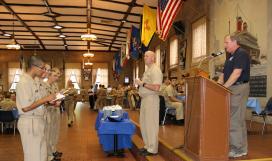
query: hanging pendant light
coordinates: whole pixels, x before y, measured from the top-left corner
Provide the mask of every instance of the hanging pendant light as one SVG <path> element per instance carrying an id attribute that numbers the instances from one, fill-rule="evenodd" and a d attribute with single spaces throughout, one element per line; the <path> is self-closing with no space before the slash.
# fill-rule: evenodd
<path id="1" fill-rule="evenodd" d="M 90 58 L 94 57 L 94 53 L 90 53 L 89 48 L 86 54 L 85 52 L 83 55 L 84 58 Z"/>
<path id="2" fill-rule="evenodd" d="M 81 35 L 81 39 L 85 41 L 92 41 L 97 40 L 97 36 L 93 34 L 91 34 L 91 12 L 92 0 L 86 0 L 87 8 L 86 13 L 87 11 L 87 34 L 85 34 Z"/>
<path id="3" fill-rule="evenodd" d="M 97 39 L 96 35 L 90 33 L 90 28 L 87 29 L 87 34 L 81 35 L 81 39 L 85 41 L 92 41 L 97 40 Z"/>
<path id="4" fill-rule="evenodd" d="M 16 43 L 15 39 L 14 28 L 14 13 L 13 16 L 13 34 L 11 35 L 12 41 L 10 44 L 6 45 L 7 49 L 14 49 L 19 50 L 20 49 L 20 45 Z"/>

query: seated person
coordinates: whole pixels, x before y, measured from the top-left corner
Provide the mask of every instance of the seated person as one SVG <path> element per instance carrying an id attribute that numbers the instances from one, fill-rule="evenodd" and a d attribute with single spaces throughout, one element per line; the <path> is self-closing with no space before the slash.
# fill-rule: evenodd
<path id="1" fill-rule="evenodd" d="M 12 108 L 16 108 L 16 105 L 15 100 L 14 102 L 11 98 L 11 94 L 12 93 L 8 92 L 6 93 L 5 94 L 5 98 L 0 102 L 0 106 L 2 109 L 3 110 L 8 111 L 14 109 Z"/>
<path id="2" fill-rule="evenodd" d="M 177 94 L 176 87 L 175 89 L 176 83 L 176 78 L 172 78 L 171 80 L 171 84 L 167 86 L 165 90 L 164 91 L 164 95 L 165 103 L 167 107 L 172 107 L 176 109 L 176 123 L 179 125 L 183 125 L 184 121 L 183 102 L 180 100 L 176 98 Z"/>

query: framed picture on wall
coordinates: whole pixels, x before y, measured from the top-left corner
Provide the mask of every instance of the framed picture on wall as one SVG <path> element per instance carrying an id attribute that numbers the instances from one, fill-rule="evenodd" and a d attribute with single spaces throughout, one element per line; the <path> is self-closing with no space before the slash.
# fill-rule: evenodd
<path id="1" fill-rule="evenodd" d="M 186 61 L 186 51 L 187 45 L 187 41 L 186 39 L 184 40 L 179 40 L 179 46 L 178 50 L 179 56 L 179 65 L 181 69 L 185 69 Z"/>
<path id="2" fill-rule="evenodd" d="M 166 61 L 166 48 L 164 47 L 160 49 L 162 50 L 160 52 L 161 56 L 161 69 L 162 73 L 165 73 Z"/>

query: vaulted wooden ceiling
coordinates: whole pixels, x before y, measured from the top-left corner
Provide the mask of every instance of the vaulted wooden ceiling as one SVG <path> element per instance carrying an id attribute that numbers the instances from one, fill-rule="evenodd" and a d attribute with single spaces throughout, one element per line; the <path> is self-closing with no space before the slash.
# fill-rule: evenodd
<path id="1" fill-rule="evenodd" d="M 42 50 L 87 50 L 88 48 L 92 51 L 117 51 L 121 46 L 121 44 L 126 42 L 127 32 L 132 25 L 139 27 L 143 4 L 146 4 L 155 9 L 157 4 L 157 0 L 0 0 L 0 49 L 6 49 L 6 45 L 12 43 L 12 36 L 7 36 L 14 34 L 15 41 L 21 45 L 21 50 L 31 49 Z M 91 33 L 96 35 L 98 39 L 96 41 L 88 42 L 81 40 L 80 36 L 86 33 L 89 26 L 91 29 Z M 61 29 L 54 29 L 55 24 L 64 27 Z M 87 9 L 89 5 L 91 8 L 90 13 Z M 67 37 L 58 37 L 61 35 L 65 35 Z"/>

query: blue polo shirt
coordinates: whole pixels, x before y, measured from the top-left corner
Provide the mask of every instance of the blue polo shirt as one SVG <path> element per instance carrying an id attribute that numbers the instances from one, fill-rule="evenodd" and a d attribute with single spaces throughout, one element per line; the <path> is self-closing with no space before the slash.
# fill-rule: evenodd
<path id="1" fill-rule="evenodd" d="M 245 50 L 240 47 L 228 58 L 229 59 L 225 61 L 223 73 L 224 73 L 224 82 L 226 82 L 228 80 L 234 69 L 242 69 L 242 72 L 240 76 L 236 82 L 244 82 L 249 81 L 250 75 L 250 57 L 247 51 Z"/>

